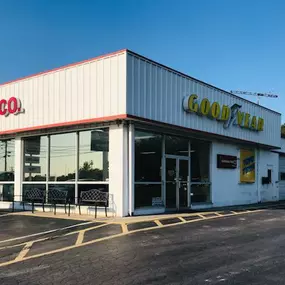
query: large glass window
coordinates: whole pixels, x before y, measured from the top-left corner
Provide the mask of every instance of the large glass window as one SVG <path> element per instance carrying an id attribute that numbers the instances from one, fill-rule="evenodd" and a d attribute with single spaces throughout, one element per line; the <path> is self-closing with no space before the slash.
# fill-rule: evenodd
<path id="1" fill-rule="evenodd" d="M 210 179 L 209 172 L 210 167 L 209 158 L 209 154 L 210 144 L 207 142 L 196 140 L 191 140 L 191 181 L 194 182 L 210 182 L 209 177 Z"/>
<path id="2" fill-rule="evenodd" d="M 77 202 L 82 190 L 97 189 L 104 191 L 108 191 L 109 172 L 109 128 L 103 128 L 85 131 L 52 135 L 48 136 L 38 136 L 25 138 L 23 141 L 24 145 L 24 152 L 23 167 L 24 171 L 23 194 L 27 191 L 33 188 L 48 189 L 56 189 L 68 192 L 68 197 L 72 203 Z M 12 188 L 8 192 L 8 188 L 2 191 L 0 186 L 0 200 L 3 195 L 2 193 L 10 193 Z M 3 173 L 2 176 L 7 175 L 7 173 Z M 1 171 L 0 173 L 0 182 L 1 180 Z M 5 177 L 2 181 L 6 181 Z"/>
<path id="3" fill-rule="evenodd" d="M 84 131 L 79 133 L 79 181 L 108 181 L 109 177 L 109 134 L 108 129 L 97 129 L 90 131 Z"/>
<path id="4" fill-rule="evenodd" d="M 137 130 L 135 132 L 135 208 L 144 207 L 148 207 L 157 206 L 163 204 L 163 201 L 161 201 L 162 191 L 161 193 L 162 185 L 161 181 L 162 153 L 162 147 L 163 139 L 162 135 L 154 133 Z"/>
<path id="5" fill-rule="evenodd" d="M 48 140 L 47 136 L 38 136 L 36 137 L 30 137 L 24 139 L 24 168 L 23 166 L 24 174 L 24 181 L 46 181 L 47 177 L 47 160 Z"/>
<path id="6" fill-rule="evenodd" d="M 14 172 L 15 150 L 15 143 L 14 139 L 9 139 L 11 140 L 0 140 L 0 180 L 3 184 L 0 184 L 0 201 L 13 201 L 14 197 L 14 186 L 13 182 L 14 180 Z"/>
<path id="7" fill-rule="evenodd" d="M 165 136 L 165 153 L 168 154 L 182 156 L 188 156 L 189 152 L 189 140 L 185 138 L 181 137 L 169 136 Z"/>
<path id="8" fill-rule="evenodd" d="M 74 181 L 75 177 L 76 163 L 76 133 L 64 133 L 66 134 L 50 135 L 50 172 L 49 181 Z"/>
<path id="9" fill-rule="evenodd" d="M 161 184 L 136 184 L 135 187 L 135 208 L 146 207 L 160 206 L 164 206 L 164 205 L 161 199 Z"/>
<path id="10" fill-rule="evenodd" d="M 14 170 L 15 150 L 15 143 L 14 139 L 10 139 L 12 140 L 1 140 L 0 143 L 0 181 L 14 181 Z"/>
<path id="11" fill-rule="evenodd" d="M 211 194 L 210 171 L 210 143 L 204 141 L 196 140 L 191 140 L 191 155 L 190 153 L 191 161 L 191 203 L 206 203 L 211 201 Z"/>
<path id="12" fill-rule="evenodd" d="M 135 130 L 135 181 L 138 182 L 146 181 L 149 182 L 161 182 L 161 172 L 162 150 L 162 136 L 158 134 Z"/>
<path id="13" fill-rule="evenodd" d="M 13 201 L 14 195 L 14 184 L 0 184 L 0 201 Z"/>

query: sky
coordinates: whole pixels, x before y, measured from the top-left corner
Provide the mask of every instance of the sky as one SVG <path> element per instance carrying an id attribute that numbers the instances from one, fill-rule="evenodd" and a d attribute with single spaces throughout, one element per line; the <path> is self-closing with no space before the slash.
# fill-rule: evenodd
<path id="1" fill-rule="evenodd" d="M 38 0 L 0 0 L 0 83 L 89 58 L 121 49 L 126 48 L 225 90 L 241 90 L 257 92 L 270 92 L 280 95 L 278 99 L 261 98 L 260 104 L 282 113 L 282 121 L 285 122 L 285 83 L 284 79 L 285 59 L 285 1 L 245 0 L 132 0 Z M 244 97 L 255 102 L 256 97 Z"/>

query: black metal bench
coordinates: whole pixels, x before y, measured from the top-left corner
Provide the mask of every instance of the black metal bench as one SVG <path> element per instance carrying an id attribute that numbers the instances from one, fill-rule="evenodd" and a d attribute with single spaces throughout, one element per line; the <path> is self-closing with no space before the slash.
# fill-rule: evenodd
<path id="1" fill-rule="evenodd" d="M 97 218 L 97 206 L 104 206 L 105 208 L 105 215 L 107 218 L 107 211 L 109 196 L 109 194 L 98 189 L 93 189 L 86 191 L 82 191 L 80 195 L 79 201 L 79 212 L 81 216 L 81 208 L 80 206 L 83 204 L 94 204 L 95 210 L 95 218 Z"/>
<path id="2" fill-rule="evenodd" d="M 60 204 L 58 203 L 64 204 L 65 214 L 67 213 L 66 207 L 67 203 L 67 199 L 68 191 L 60 190 L 55 188 L 48 191 L 48 201 L 54 208 L 54 214 L 56 214 L 56 204 Z"/>
<path id="3" fill-rule="evenodd" d="M 46 191 L 42 189 L 36 188 L 32 188 L 34 189 L 27 190 L 23 196 L 22 202 L 23 204 L 23 209 L 25 212 L 25 202 L 29 202 L 32 203 L 32 213 L 34 213 L 34 203 L 41 203 L 43 208 L 43 211 L 45 211 L 44 205 L 46 201 Z"/>

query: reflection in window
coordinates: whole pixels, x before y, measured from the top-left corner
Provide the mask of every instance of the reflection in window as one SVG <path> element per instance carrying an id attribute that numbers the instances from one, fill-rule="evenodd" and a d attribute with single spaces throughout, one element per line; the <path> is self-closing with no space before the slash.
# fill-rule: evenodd
<path id="1" fill-rule="evenodd" d="M 210 182 L 209 177 L 209 154 L 210 144 L 207 142 L 195 140 L 191 140 L 191 155 L 190 153 L 191 159 L 191 181 L 194 182 Z"/>
<path id="2" fill-rule="evenodd" d="M 211 202 L 210 188 L 210 184 L 192 184 L 191 187 L 191 203 L 206 203 Z"/>
<path id="3" fill-rule="evenodd" d="M 163 202 L 161 199 L 161 184 L 136 184 L 135 187 L 135 208 L 146 207 L 151 207 L 164 206 Z"/>
<path id="4" fill-rule="evenodd" d="M 49 184 L 48 186 L 49 192 L 51 189 L 55 189 L 63 191 L 67 191 L 67 201 L 71 201 L 69 202 L 73 204 L 75 203 L 75 185 L 73 184 Z"/>
<path id="5" fill-rule="evenodd" d="M 188 156 L 189 150 L 189 140 L 185 138 L 172 136 L 166 136 L 165 139 L 165 153 L 167 154 L 184 156 Z"/>
<path id="6" fill-rule="evenodd" d="M 75 173 L 76 165 L 75 161 L 76 157 L 76 133 L 68 133 L 64 134 L 52 135 L 50 138 L 50 174 L 49 181 L 74 181 L 75 177 Z"/>
<path id="7" fill-rule="evenodd" d="M 79 181 L 108 181 L 109 175 L 109 134 L 108 129 L 97 129 L 90 131 L 84 131 L 79 133 Z"/>
<path id="8" fill-rule="evenodd" d="M 1 140 L 0 143 L 0 181 L 14 181 L 14 170 L 15 150 L 15 143 L 14 139 L 10 139 L 12 140 Z"/>
<path id="9" fill-rule="evenodd" d="M 158 134 L 135 130 L 135 181 L 138 182 L 142 181 L 155 182 L 161 182 L 161 171 L 162 149 L 162 136 Z"/>
<path id="10" fill-rule="evenodd" d="M 24 138 L 24 177 L 25 181 L 46 181 L 47 173 L 46 165 L 47 163 L 47 158 L 48 140 L 47 136 L 39 136 L 35 137 Z"/>
<path id="11" fill-rule="evenodd" d="M 9 202 L 13 201 L 14 195 L 14 184 L 1 184 L 0 187 L 0 201 L 11 201 Z"/>

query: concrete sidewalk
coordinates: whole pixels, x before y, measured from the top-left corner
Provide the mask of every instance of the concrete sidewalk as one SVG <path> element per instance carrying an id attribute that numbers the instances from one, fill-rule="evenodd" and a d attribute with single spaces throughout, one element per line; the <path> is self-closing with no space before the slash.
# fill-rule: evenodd
<path id="1" fill-rule="evenodd" d="M 247 205 L 231 206 L 225 207 L 213 208 L 206 210 L 189 210 L 189 212 L 184 212 L 170 213 L 151 215 L 138 216 L 126 217 L 99 217 L 95 219 L 93 215 L 84 215 L 72 214 L 69 216 L 62 213 L 58 213 L 55 215 L 51 212 L 35 212 L 34 214 L 29 211 L 23 212 L 19 212 L 9 213 L 9 215 L 32 216 L 51 218 L 58 219 L 62 219 L 84 221 L 94 221 L 106 223 L 123 223 L 128 224 L 158 220 L 188 217 L 200 215 L 211 215 L 211 214 L 219 216 L 226 214 L 234 214 L 237 212 L 242 212 L 258 210 L 267 209 L 285 209 L 285 201 L 280 201 L 278 202 L 272 202 L 255 204 Z"/>

